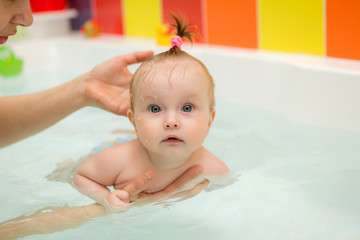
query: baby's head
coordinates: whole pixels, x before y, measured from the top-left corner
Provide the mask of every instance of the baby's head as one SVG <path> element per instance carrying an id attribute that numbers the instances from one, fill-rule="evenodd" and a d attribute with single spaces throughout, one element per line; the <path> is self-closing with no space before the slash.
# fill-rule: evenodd
<path id="1" fill-rule="evenodd" d="M 171 86 L 171 78 L 176 68 L 181 68 L 182 65 L 186 64 L 199 68 L 199 70 L 203 72 L 208 82 L 207 86 L 209 98 L 209 111 L 213 110 L 215 105 L 214 94 L 214 83 L 212 77 L 205 66 L 200 60 L 181 50 L 181 38 L 188 38 L 192 43 L 192 34 L 197 32 L 188 31 L 189 25 L 187 25 L 184 19 L 180 19 L 172 15 L 177 24 L 170 24 L 175 27 L 177 31 L 176 36 L 172 41 L 172 47 L 167 51 L 153 56 L 142 63 L 135 73 L 130 83 L 130 92 L 131 108 L 134 112 L 135 103 L 135 99 L 137 97 L 137 91 L 141 85 L 148 84 L 152 81 L 156 81 L 156 74 L 168 74 L 169 83 Z M 184 69 L 184 74 L 186 70 Z"/>
<path id="2" fill-rule="evenodd" d="M 144 146 L 148 149 L 152 149 L 156 152 L 157 147 L 163 145 L 150 145 L 158 142 L 175 145 L 179 143 L 185 143 L 189 151 L 193 151 L 200 147 L 208 132 L 215 116 L 214 101 L 214 83 L 212 78 L 204 64 L 196 58 L 181 50 L 181 45 L 174 44 L 170 50 L 156 55 L 148 59 L 137 69 L 130 83 L 130 89 L 131 109 L 128 114 L 130 120 L 134 126 L 138 137 Z M 177 21 L 178 36 L 183 37 L 191 37 L 181 22 Z"/>
<path id="3" fill-rule="evenodd" d="M 205 89 L 208 93 L 209 111 L 213 111 L 215 103 L 214 96 L 214 83 L 212 77 L 205 66 L 201 61 L 187 53 L 175 47 L 165 52 L 155 55 L 144 62 L 142 64 L 137 70 L 134 75 L 130 83 L 130 93 L 131 107 L 132 111 L 134 111 L 136 99 L 141 97 L 138 92 L 142 87 L 150 87 L 151 84 L 158 80 L 159 75 L 165 75 L 168 79 L 168 83 L 171 87 L 172 82 L 172 78 L 174 74 L 183 74 L 184 78 L 186 76 L 187 68 L 190 66 L 197 69 L 204 75 L 206 82 L 206 89 Z M 191 85 L 188 85 L 189 89 L 191 88 Z M 201 79 L 195 80 L 200 81 Z"/>

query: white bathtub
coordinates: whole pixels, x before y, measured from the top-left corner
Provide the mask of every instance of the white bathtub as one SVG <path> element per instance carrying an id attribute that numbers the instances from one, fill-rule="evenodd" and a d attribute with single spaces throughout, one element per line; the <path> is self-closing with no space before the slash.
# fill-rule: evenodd
<path id="1" fill-rule="evenodd" d="M 131 209 L 126 213 L 95 219 L 76 229 L 51 234 L 30 236 L 26 239 L 225 239 L 360 239 L 360 148 L 360 62 L 299 55 L 272 53 L 216 47 L 196 46 L 183 46 L 186 51 L 203 61 L 215 79 L 217 103 L 217 116 L 205 146 L 225 161 L 233 172 L 241 173 L 237 182 L 225 188 L 202 193 L 194 198 L 168 207 L 152 206 Z M 57 164 L 69 158 L 76 159 L 87 154 L 93 147 L 119 136 L 114 130 L 121 128 L 132 129 L 127 120 L 94 108 L 86 108 L 76 113 L 42 133 L 0 150 L 0 223 L 46 206 L 76 206 L 92 203 L 89 199 L 79 193 L 66 183 L 48 181 L 44 178 L 55 169 Z M 94 40 L 83 39 L 80 35 L 57 39 L 11 44 L 18 56 L 24 59 L 24 69 L 22 75 L 11 79 L 0 79 L 0 94 L 5 95 L 39 91 L 69 80 L 105 60 L 118 54 L 151 49 L 157 52 L 167 49 L 156 47 L 150 40 L 126 39 L 109 36 Z"/>

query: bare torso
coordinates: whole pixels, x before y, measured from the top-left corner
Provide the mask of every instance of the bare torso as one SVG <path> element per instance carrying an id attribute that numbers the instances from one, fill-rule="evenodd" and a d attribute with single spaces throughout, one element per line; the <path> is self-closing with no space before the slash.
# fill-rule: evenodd
<path id="1" fill-rule="evenodd" d="M 186 162 L 180 166 L 176 168 L 168 170 L 161 169 L 152 163 L 146 151 L 138 141 L 137 139 L 129 142 L 132 146 L 127 148 L 130 152 L 131 159 L 123 159 L 118 161 L 126 161 L 125 171 L 119 171 L 119 173 L 115 180 L 113 185 L 115 189 L 121 189 L 130 183 L 135 181 L 135 179 L 147 169 L 152 169 L 156 176 L 149 186 L 145 191 L 149 193 L 160 191 L 174 181 L 193 165 L 200 164 L 203 166 L 203 176 L 226 174 L 228 172 L 228 168 L 223 162 L 202 146 L 194 152 Z M 114 151 L 119 153 L 124 149 L 116 149 L 115 146 Z M 202 181 L 205 177 L 198 179 L 198 181 Z"/>

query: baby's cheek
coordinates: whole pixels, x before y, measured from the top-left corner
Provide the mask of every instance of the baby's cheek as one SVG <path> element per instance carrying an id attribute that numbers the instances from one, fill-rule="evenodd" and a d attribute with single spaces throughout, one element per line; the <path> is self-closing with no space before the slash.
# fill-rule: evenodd
<path id="1" fill-rule="evenodd" d="M 187 130 L 188 135 L 190 136 L 194 143 L 199 142 L 201 142 L 202 143 L 207 135 L 208 129 L 207 125 L 205 121 L 197 121 L 192 124 L 191 124 Z"/>
<path id="2" fill-rule="evenodd" d="M 148 122 L 144 124 L 140 124 L 138 130 L 138 136 L 142 142 L 145 146 L 151 143 L 158 134 L 159 136 L 159 133 L 157 129 L 151 122 L 152 121 L 148 121 Z"/>

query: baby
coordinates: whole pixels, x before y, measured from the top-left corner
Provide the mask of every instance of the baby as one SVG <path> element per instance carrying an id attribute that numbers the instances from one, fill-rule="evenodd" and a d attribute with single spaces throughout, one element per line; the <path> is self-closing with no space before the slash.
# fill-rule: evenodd
<path id="1" fill-rule="evenodd" d="M 172 48 L 168 51 L 158 54 L 147 60 L 137 69 L 130 83 L 130 91 L 131 107 L 127 115 L 135 130 L 137 138 L 131 141 L 113 146 L 102 151 L 81 165 L 74 176 L 74 184 L 81 192 L 113 211 L 121 211 L 127 209 L 130 205 L 129 194 L 121 189 L 131 182 L 147 169 L 151 169 L 155 174 L 155 178 L 144 192 L 152 193 L 162 190 L 176 179 L 189 168 L 196 164 L 202 165 L 204 177 L 198 181 L 203 181 L 207 176 L 222 175 L 229 172 L 227 165 L 202 146 L 203 142 L 207 135 L 215 117 L 214 100 L 214 84 L 211 76 L 205 66 L 197 59 L 181 50 L 182 36 L 192 40 L 191 33 L 183 23 L 176 19 L 177 36 L 172 39 Z M 114 191 L 110 191 L 107 186 L 114 186 Z"/>

